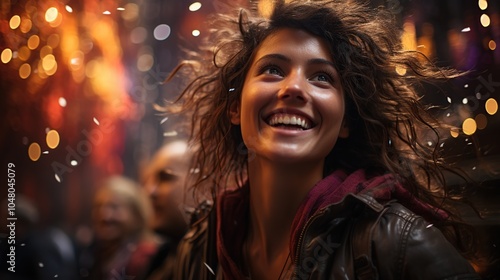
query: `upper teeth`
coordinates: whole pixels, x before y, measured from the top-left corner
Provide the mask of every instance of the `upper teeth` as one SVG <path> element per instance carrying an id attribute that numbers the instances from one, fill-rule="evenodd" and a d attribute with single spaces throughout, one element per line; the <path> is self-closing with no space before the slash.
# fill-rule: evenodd
<path id="1" fill-rule="evenodd" d="M 287 125 L 296 125 L 300 126 L 304 129 L 308 129 L 311 127 L 310 126 L 309 122 L 305 119 L 301 117 L 295 115 L 281 114 L 275 114 L 270 118 L 269 123 L 272 126 L 280 124 Z"/>

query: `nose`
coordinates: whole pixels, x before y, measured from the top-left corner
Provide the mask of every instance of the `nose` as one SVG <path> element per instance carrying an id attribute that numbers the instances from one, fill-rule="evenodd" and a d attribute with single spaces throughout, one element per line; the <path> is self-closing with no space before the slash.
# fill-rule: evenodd
<path id="1" fill-rule="evenodd" d="M 307 99 L 307 79 L 302 75 L 300 70 L 296 70 L 298 71 L 293 71 L 288 75 L 286 77 L 282 82 L 283 84 L 278 94 L 278 98 L 282 100 L 292 101 L 299 102 L 305 102 Z"/>

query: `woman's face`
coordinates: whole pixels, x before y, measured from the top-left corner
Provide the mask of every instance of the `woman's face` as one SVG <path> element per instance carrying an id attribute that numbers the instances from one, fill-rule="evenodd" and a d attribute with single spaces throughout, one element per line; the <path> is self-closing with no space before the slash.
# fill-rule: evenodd
<path id="1" fill-rule="evenodd" d="M 259 47 L 245 79 L 241 95 L 241 102 L 231 110 L 231 120 L 233 124 L 240 124 L 244 144 L 259 157 L 262 157 L 277 163 L 308 163 L 322 161 L 332 149 L 338 137 L 348 137 L 348 127 L 343 125 L 344 109 L 344 97 L 339 77 L 325 41 L 302 30 L 287 28 L 281 29 L 267 37 Z"/>

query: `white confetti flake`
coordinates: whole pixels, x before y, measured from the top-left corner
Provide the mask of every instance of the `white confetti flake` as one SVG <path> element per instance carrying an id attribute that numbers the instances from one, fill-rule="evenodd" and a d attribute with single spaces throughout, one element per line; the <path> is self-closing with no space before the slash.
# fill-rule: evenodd
<path id="1" fill-rule="evenodd" d="M 460 31 L 463 32 L 470 32 L 471 31 L 470 27 L 465 27 L 467 28 L 464 28 Z"/>
<path id="2" fill-rule="evenodd" d="M 447 97 L 448 104 L 449 102 L 451 105 L 452 101 L 450 97 Z"/>
<path id="3" fill-rule="evenodd" d="M 452 114 L 448 113 L 447 112 L 446 117 L 450 117 L 450 115 Z"/>
<path id="4" fill-rule="evenodd" d="M 473 169 L 471 170 L 476 170 L 476 166 L 475 166 L 471 168 Z"/>
<path id="5" fill-rule="evenodd" d="M 429 141 L 427 142 L 428 146 L 432 146 L 433 145 L 432 141 Z"/>
<path id="6" fill-rule="evenodd" d="M 108 15 L 112 14 L 111 13 L 111 12 L 107 10 L 103 12 L 103 14 Z"/>
<path id="7" fill-rule="evenodd" d="M 97 123 L 95 124 L 100 125 L 99 121 L 94 117 L 93 119 L 94 123 Z"/>
<path id="8" fill-rule="evenodd" d="M 124 11 L 126 9 L 122 7 L 118 7 L 117 10 L 122 11 Z"/>
<path id="9" fill-rule="evenodd" d="M 433 226 L 433 224 L 430 224 L 425 227 L 428 228 L 429 228 Z"/>
<path id="10" fill-rule="evenodd" d="M 40 262 L 38 263 L 39 267 L 44 267 L 44 264 Z"/>
<path id="11" fill-rule="evenodd" d="M 166 117 L 160 121 L 160 125 L 161 124 L 165 123 L 168 119 L 168 117 Z"/>
<path id="12" fill-rule="evenodd" d="M 444 142 L 443 141 L 440 145 L 441 149 L 444 145 Z"/>
<path id="13" fill-rule="evenodd" d="M 58 278 L 58 277 L 57 273 L 55 276 L 54 274 L 54 278 Z"/>
<path id="14" fill-rule="evenodd" d="M 56 181 L 60 183 L 61 181 L 60 176 L 59 178 L 58 174 L 55 174 L 55 179 L 58 180 Z"/>
<path id="15" fill-rule="evenodd" d="M 470 85 L 466 84 L 465 83 L 464 88 L 468 88 L 468 86 Z"/>
<path id="16" fill-rule="evenodd" d="M 468 102 L 468 99 L 467 98 L 463 98 L 462 102 L 465 106 Z"/>
<path id="17" fill-rule="evenodd" d="M 67 12 L 72 13 L 73 11 L 72 7 L 71 7 L 68 5 L 65 6 L 66 11 L 69 11 Z"/>
<path id="18" fill-rule="evenodd" d="M 75 160 L 73 160 L 69 163 L 73 166 L 79 165 L 77 164 L 79 163 Z"/>
<path id="19" fill-rule="evenodd" d="M 179 134 L 175 131 L 172 131 L 168 132 L 164 132 L 163 135 L 165 137 L 171 137 L 176 136 Z"/>
<path id="20" fill-rule="evenodd" d="M 214 271 L 212 269 L 208 264 L 204 262 L 204 264 L 210 272 L 214 275 L 215 275 Z"/>
<path id="21" fill-rule="evenodd" d="M 25 246 L 25 243 L 21 243 L 23 244 L 20 244 L 20 246 Z"/>
<path id="22" fill-rule="evenodd" d="M 49 151 L 44 151 L 43 154 L 49 154 Z"/>
<path id="23" fill-rule="evenodd" d="M 234 88 L 230 88 L 229 91 L 230 92 L 234 91 L 236 89 Z"/>

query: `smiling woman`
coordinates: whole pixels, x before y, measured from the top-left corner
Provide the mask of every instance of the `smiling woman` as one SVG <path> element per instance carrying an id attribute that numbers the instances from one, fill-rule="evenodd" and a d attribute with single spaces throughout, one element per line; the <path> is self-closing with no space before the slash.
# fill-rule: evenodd
<path id="1" fill-rule="evenodd" d="M 451 78 L 460 75 L 456 71 L 441 69 L 431 64 L 419 52 L 402 51 L 397 30 L 389 12 L 348 1 L 284 1 L 276 4 L 269 19 L 242 9 L 237 18 L 222 14 L 216 22 L 210 42 L 216 42 L 215 49 L 208 45 L 210 57 L 194 57 L 180 66 L 189 66 L 191 80 L 181 95 L 182 109 L 192 114 L 192 141 L 199 149 L 192 166 L 200 171 L 193 187 L 196 192 L 210 190 L 214 195 L 214 207 L 201 207 L 189 232 L 180 245 L 175 279 L 411 279 L 478 278 L 465 258 L 470 248 L 461 247 L 461 255 L 453 245 L 460 244 L 448 225 L 458 225 L 459 218 L 453 215 L 442 171 L 450 170 L 420 136 L 423 129 L 429 130 L 438 138 L 439 123 L 433 120 L 420 102 L 413 85 L 420 82 Z M 395 68 L 406 68 L 405 76 L 398 74 Z"/>

